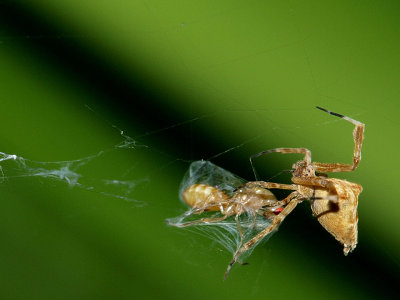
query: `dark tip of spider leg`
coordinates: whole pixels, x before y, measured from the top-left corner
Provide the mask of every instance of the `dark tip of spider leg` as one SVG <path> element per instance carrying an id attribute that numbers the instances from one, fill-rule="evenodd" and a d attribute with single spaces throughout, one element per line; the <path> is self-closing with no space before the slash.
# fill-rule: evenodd
<path id="1" fill-rule="evenodd" d="M 234 258 L 229 264 L 225 273 L 224 276 L 223 280 L 225 281 L 226 280 L 231 268 L 232 268 L 233 264 L 235 264 L 236 260 Z"/>
<path id="2" fill-rule="evenodd" d="M 316 106 L 316 108 L 317 108 L 332 115 L 342 118 L 344 118 L 344 115 L 339 114 L 328 110 L 319 106 Z"/>
<path id="3" fill-rule="evenodd" d="M 319 106 L 316 106 L 316 108 L 326 112 L 328 113 L 330 112 L 326 109 Z"/>

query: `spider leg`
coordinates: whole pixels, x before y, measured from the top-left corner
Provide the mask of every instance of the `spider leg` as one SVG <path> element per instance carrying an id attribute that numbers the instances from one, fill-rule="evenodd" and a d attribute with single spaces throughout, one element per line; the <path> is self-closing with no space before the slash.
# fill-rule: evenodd
<path id="1" fill-rule="evenodd" d="M 276 189 L 293 190 L 297 190 L 297 186 L 294 184 L 286 184 L 276 183 L 261 181 L 253 181 L 245 184 L 245 186 L 250 188 L 257 187 L 262 187 L 268 189 Z"/>
<path id="2" fill-rule="evenodd" d="M 255 244 L 276 229 L 278 225 L 280 225 L 287 215 L 289 215 L 292 211 L 302 200 L 297 199 L 298 193 L 296 190 L 283 200 L 287 199 L 288 204 L 282 211 L 282 212 L 273 219 L 271 225 L 267 227 L 261 231 L 254 237 L 249 241 L 242 246 L 234 255 L 233 260 L 230 262 L 224 275 L 224 280 L 226 279 L 232 266 L 237 262 L 240 255 L 247 251 Z"/>
<path id="3" fill-rule="evenodd" d="M 253 155 L 249 158 L 251 167 L 256 178 L 257 180 L 257 176 L 253 163 L 253 159 L 261 156 L 267 154 L 276 152 L 285 154 L 288 153 L 298 153 L 303 154 L 305 155 L 304 160 L 306 164 L 312 163 L 311 162 L 311 151 L 305 148 L 277 148 L 273 149 L 267 150 Z"/>
<path id="4" fill-rule="evenodd" d="M 250 182 L 246 183 L 246 187 L 252 188 L 253 187 L 263 187 L 267 189 L 277 189 L 292 190 L 297 191 L 298 188 L 296 184 L 285 184 L 268 182 L 260 181 L 252 181 L 254 182 Z M 278 205 L 286 205 L 290 202 L 291 198 L 289 197 L 290 195 L 289 196 L 277 202 Z"/>
<path id="5" fill-rule="evenodd" d="M 344 191 L 338 191 L 334 182 L 332 182 L 332 179 L 321 178 L 317 177 L 293 177 L 292 180 L 295 183 L 299 185 L 306 186 L 316 186 L 325 188 L 329 190 L 332 194 L 336 194 L 338 198 L 337 201 L 344 200 L 346 200 L 346 192 Z M 359 184 L 346 181 L 346 185 L 349 187 L 358 194 L 362 191 L 362 187 Z"/>
<path id="6" fill-rule="evenodd" d="M 276 149 L 272 149 L 260 152 L 260 153 L 255 154 L 250 157 L 250 161 L 252 164 L 252 159 L 259 157 L 266 154 L 273 153 L 280 153 L 284 154 L 293 153 L 298 153 L 303 154 L 305 155 L 304 160 L 307 162 L 305 163 L 310 163 L 311 161 L 311 151 L 305 148 L 274 148 Z"/>
<path id="7" fill-rule="evenodd" d="M 353 155 L 353 165 L 348 164 L 336 163 L 325 163 L 313 162 L 312 165 L 314 167 L 315 171 L 324 173 L 329 172 L 348 172 L 352 171 L 357 168 L 360 162 L 361 158 L 361 151 L 364 134 L 365 124 L 358 121 L 337 113 L 332 112 L 323 108 L 317 106 L 317 108 L 326 112 L 330 114 L 341 118 L 355 125 L 353 132 L 353 137 L 355 144 Z"/>
<path id="8" fill-rule="evenodd" d="M 329 190 L 334 191 L 335 189 L 334 185 L 331 181 L 331 180 L 327 178 L 315 177 L 292 177 L 292 179 L 291 179 L 295 184 L 305 186 L 315 186 L 327 188 Z"/>

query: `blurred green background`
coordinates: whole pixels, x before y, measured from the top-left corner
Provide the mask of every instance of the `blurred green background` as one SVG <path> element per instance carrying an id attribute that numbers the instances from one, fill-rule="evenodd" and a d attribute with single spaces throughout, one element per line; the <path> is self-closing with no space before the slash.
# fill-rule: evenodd
<path id="1" fill-rule="evenodd" d="M 15 165 L 8 161 L 1 163 L 4 177 L 0 185 L 0 299 L 7 299 L 205 299 L 287 299 L 390 298 L 399 283 L 400 245 L 400 203 L 396 198 L 400 120 L 400 28 L 398 1 L 166 1 L 157 0 L 77 1 L 21 1 L 0 1 L 0 126 L 1 130 L 0 151 L 37 161 L 71 161 L 112 149 L 79 169 L 82 181 L 94 191 L 43 177 L 13 177 Z M 365 188 L 359 199 L 359 244 L 354 252 L 344 258 L 341 246 L 313 219 L 308 203 L 304 203 L 292 213 L 274 236 L 255 250 L 246 266 L 234 266 L 226 283 L 221 280 L 231 255 L 214 242 L 189 231 L 168 227 L 164 219 L 180 215 L 186 208 L 178 199 L 179 184 L 191 160 L 208 159 L 242 177 L 254 180 L 247 158 L 252 154 L 275 147 L 306 147 L 313 150 L 313 160 L 324 162 L 351 162 L 353 125 L 314 109 L 315 104 L 346 115 L 366 123 L 363 158 L 356 172 L 336 175 L 361 184 Z M 257 159 L 256 166 L 262 178 L 267 179 L 290 167 L 299 157 L 287 155 L 271 155 Z M 137 184 L 129 196 L 141 203 L 127 201 L 111 195 L 125 195 L 125 189 L 110 190 L 100 184 L 102 179 L 131 181 Z M 128 149 L 113 149 L 123 139 L 116 125 L 138 145 Z M 289 181 L 288 174 L 272 178 L 276 181 Z"/>

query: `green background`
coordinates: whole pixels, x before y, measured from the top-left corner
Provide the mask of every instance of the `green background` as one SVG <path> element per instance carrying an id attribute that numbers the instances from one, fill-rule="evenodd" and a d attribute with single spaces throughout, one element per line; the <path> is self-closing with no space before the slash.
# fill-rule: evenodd
<path id="1" fill-rule="evenodd" d="M 134 1 L 0 1 L 0 151 L 38 161 L 67 161 L 93 155 L 122 141 L 116 126 L 142 146 L 115 151 L 92 162 L 84 171 L 84 180 L 93 180 L 95 186 L 101 178 L 138 181 L 132 195 L 141 205 L 40 177 L 6 177 L 13 172 L 13 166 L 2 163 L 5 178 L 0 184 L 0 298 L 5 299 L 184 299 L 287 299 L 388 298 L 398 287 L 400 257 L 400 206 L 396 190 L 399 166 L 400 27 L 398 1 L 184 1 L 140 0 Z M 312 218 L 309 204 L 304 203 L 291 214 L 273 237 L 254 251 L 247 267 L 235 266 L 224 283 L 221 278 L 232 255 L 212 241 L 188 231 L 166 226 L 164 219 L 181 214 L 186 209 L 176 195 L 183 175 L 191 160 L 208 159 L 243 178 L 254 179 L 247 159 L 252 154 L 275 147 L 306 147 L 312 150 L 314 160 L 324 162 L 351 162 L 353 125 L 314 109 L 315 104 L 366 122 L 363 158 L 356 172 L 336 175 L 361 184 L 364 188 L 359 200 L 359 244 L 354 252 L 344 258 L 341 246 Z M 263 180 L 290 168 L 297 156 L 270 155 L 256 160 L 257 169 Z M 290 177 L 283 175 L 272 180 L 287 181 Z"/>

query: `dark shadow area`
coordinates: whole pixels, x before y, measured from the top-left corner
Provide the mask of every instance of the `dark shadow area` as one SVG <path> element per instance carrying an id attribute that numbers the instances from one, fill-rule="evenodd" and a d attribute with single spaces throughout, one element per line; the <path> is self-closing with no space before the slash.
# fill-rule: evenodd
<path id="1" fill-rule="evenodd" d="M 102 106 L 144 133 L 186 121 L 188 116 L 180 114 L 172 107 L 166 105 L 164 99 L 178 96 L 164 91 L 163 87 L 152 85 L 145 75 L 139 73 L 133 78 L 113 64 L 107 58 L 89 50 L 88 46 L 80 43 L 76 40 L 63 37 L 65 30 L 54 23 L 47 23 L 43 17 L 33 13 L 25 8 L 22 3 L 13 3 L 13 1 L 1 1 L 0 6 L 0 36 L 1 40 L 13 39 L 13 45 L 23 48 L 27 55 L 63 70 L 63 77 L 94 92 L 98 101 L 94 106 Z M 301 244 L 302 252 L 312 253 L 313 259 L 326 266 L 326 272 L 340 268 L 336 260 L 338 253 L 343 256 L 340 245 L 326 231 L 323 240 L 315 240 L 322 236 L 317 219 L 311 217 L 311 210 L 308 204 L 302 204 L 296 211 L 286 219 L 280 231 L 274 235 L 274 239 L 282 238 L 291 240 L 294 246 L 287 251 L 297 251 L 295 246 Z M 372 249 L 367 252 L 356 248 L 344 270 L 356 282 L 368 289 L 379 290 L 382 296 L 390 297 L 395 291 L 400 278 L 398 266 L 393 264 L 392 259 L 383 253 L 377 253 L 373 244 L 365 245 L 368 234 L 360 232 L 360 243 L 364 244 L 363 249 Z M 219 130 L 210 131 L 206 128 L 179 126 L 165 134 L 149 135 L 145 138 L 164 148 L 166 153 L 174 153 L 174 157 L 185 157 L 189 151 L 192 159 L 209 157 L 226 149 L 219 136 Z M 237 157 L 230 170 L 236 174 L 238 170 L 250 170 L 247 158 Z M 271 169 L 279 169 L 279 166 L 272 166 Z M 1 46 L 7 47 L 7 42 Z"/>

